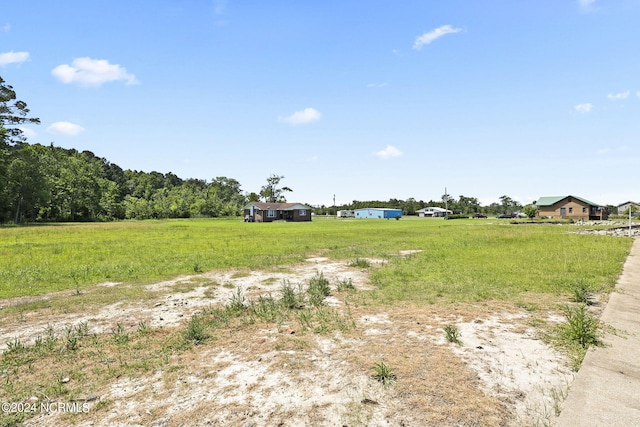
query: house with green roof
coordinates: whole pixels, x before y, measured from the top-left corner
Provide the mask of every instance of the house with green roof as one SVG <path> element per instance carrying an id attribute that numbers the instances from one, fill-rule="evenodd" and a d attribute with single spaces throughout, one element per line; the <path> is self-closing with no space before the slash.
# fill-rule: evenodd
<path id="1" fill-rule="evenodd" d="M 577 220 L 607 220 L 608 214 L 606 207 L 592 202 L 580 197 L 569 195 L 567 196 L 555 196 L 541 197 L 534 203 L 538 210 L 538 217 L 561 218 L 567 218 Z"/>

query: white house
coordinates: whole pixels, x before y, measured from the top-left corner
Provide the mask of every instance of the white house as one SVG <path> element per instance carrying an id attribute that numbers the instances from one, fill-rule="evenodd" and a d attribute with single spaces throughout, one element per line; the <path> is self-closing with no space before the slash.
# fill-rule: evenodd
<path id="1" fill-rule="evenodd" d="M 628 212 L 629 208 L 632 208 L 632 212 L 636 212 L 639 210 L 640 204 L 640 203 L 630 202 L 632 201 L 628 201 L 626 202 L 621 204 L 617 206 L 617 210 L 618 214 L 623 214 L 627 212 Z"/>
<path id="2" fill-rule="evenodd" d="M 453 211 L 438 207 L 426 207 L 415 212 L 417 213 L 419 217 L 443 217 L 447 215 L 448 214 L 453 214 Z"/>

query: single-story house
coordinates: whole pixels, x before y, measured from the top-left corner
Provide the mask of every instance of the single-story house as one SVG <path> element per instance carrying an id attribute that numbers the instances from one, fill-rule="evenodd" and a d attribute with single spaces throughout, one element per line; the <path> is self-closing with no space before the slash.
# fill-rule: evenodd
<path id="1" fill-rule="evenodd" d="M 245 222 L 270 222 L 280 220 L 299 222 L 304 221 L 311 221 L 312 208 L 302 203 L 278 203 L 256 202 L 251 202 L 244 207 L 244 218 Z"/>
<path id="2" fill-rule="evenodd" d="M 632 212 L 633 212 L 637 213 L 640 209 L 640 203 L 636 203 L 634 202 L 628 201 L 617 206 L 617 213 L 620 215 L 626 213 L 628 213 L 629 208 L 632 208 Z"/>
<path id="3" fill-rule="evenodd" d="M 415 212 L 420 216 L 418 217 L 443 217 L 447 215 L 448 214 L 453 214 L 453 211 L 438 207 L 426 207 Z"/>
<path id="4" fill-rule="evenodd" d="M 607 220 L 608 214 L 606 207 L 579 197 L 568 195 L 570 196 L 556 196 L 542 197 L 534 203 L 538 210 L 538 217 L 569 218 L 579 220 Z"/>
<path id="5" fill-rule="evenodd" d="M 382 208 L 363 208 L 361 209 L 355 209 L 355 218 L 364 218 L 395 219 L 400 219 L 402 216 L 402 209 Z"/>

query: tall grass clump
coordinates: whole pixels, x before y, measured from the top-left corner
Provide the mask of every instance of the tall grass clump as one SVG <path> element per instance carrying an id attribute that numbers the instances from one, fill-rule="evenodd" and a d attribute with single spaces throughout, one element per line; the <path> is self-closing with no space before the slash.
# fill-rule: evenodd
<path id="1" fill-rule="evenodd" d="M 356 258 L 356 259 L 352 261 L 348 264 L 350 267 L 359 268 L 368 268 L 372 265 L 371 264 L 367 259 L 360 258 Z"/>
<path id="2" fill-rule="evenodd" d="M 384 386 L 392 385 L 397 379 L 396 375 L 393 368 L 389 365 L 385 364 L 384 361 L 378 361 L 372 368 L 374 371 L 373 378 L 379 382 Z"/>
<path id="3" fill-rule="evenodd" d="M 324 298 L 330 295 L 331 289 L 330 290 L 329 280 L 324 277 L 322 273 L 320 273 L 310 279 L 308 287 L 307 292 L 309 296 L 309 302 L 313 307 L 318 307 L 324 304 Z"/>
<path id="4" fill-rule="evenodd" d="M 589 313 L 586 304 L 579 304 L 577 305 L 564 307 L 564 314 L 567 321 L 558 326 L 556 339 L 561 347 L 566 348 L 572 360 L 572 369 L 578 370 L 589 347 L 603 345 L 601 338 L 602 333 L 599 324 L 599 320 Z"/>
<path id="5" fill-rule="evenodd" d="M 283 307 L 290 310 L 298 307 L 299 305 L 298 298 L 294 289 L 287 280 L 284 280 L 282 284 L 281 291 L 281 299 L 280 301 Z"/>
<path id="6" fill-rule="evenodd" d="M 192 316 L 190 320 L 183 331 L 183 337 L 186 342 L 195 344 L 196 345 L 200 344 L 206 340 L 209 336 L 206 332 L 206 327 L 205 322 L 202 315 L 197 314 Z"/>
<path id="7" fill-rule="evenodd" d="M 573 302 L 589 305 L 593 304 L 594 293 L 594 289 L 592 285 L 583 279 L 579 279 L 574 282 L 571 286 L 572 298 Z"/>

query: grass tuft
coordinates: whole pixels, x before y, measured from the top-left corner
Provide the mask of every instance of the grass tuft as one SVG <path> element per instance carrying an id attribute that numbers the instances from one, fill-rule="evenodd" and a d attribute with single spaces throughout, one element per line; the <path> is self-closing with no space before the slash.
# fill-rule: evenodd
<path id="1" fill-rule="evenodd" d="M 460 332 L 458 328 L 456 326 L 452 325 L 446 325 L 444 328 L 446 338 L 448 342 L 453 343 L 460 345 L 462 345 L 462 341 L 460 339 Z"/>
<path id="2" fill-rule="evenodd" d="M 382 361 L 378 361 L 372 368 L 374 371 L 373 378 L 379 382 L 385 387 L 392 384 L 396 382 L 397 378 L 393 368 Z"/>

